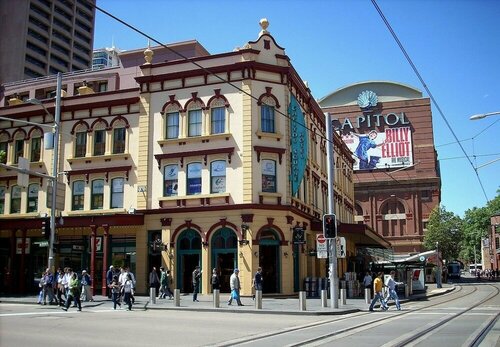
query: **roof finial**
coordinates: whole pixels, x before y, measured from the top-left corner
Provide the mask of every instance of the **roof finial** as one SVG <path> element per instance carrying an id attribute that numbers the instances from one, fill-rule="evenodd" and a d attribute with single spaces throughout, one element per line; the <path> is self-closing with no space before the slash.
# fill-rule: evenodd
<path id="1" fill-rule="evenodd" d="M 145 65 L 150 64 L 151 64 L 153 57 L 154 53 L 150 48 L 150 41 L 148 38 L 148 45 L 147 49 L 143 52 L 144 54 L 144 58 L 146 62 Z"/>
<path id="2" fill-rule="evenodd" d="M 268 25 L 269 27 L 269 23 L 267 19 L 268 18 L 262 18 L 259 23 L 262 29 L 259 34 L 259 37 L 263 35 L 264 34 L 270 34 L 268 30 L 267 32 Z"/>

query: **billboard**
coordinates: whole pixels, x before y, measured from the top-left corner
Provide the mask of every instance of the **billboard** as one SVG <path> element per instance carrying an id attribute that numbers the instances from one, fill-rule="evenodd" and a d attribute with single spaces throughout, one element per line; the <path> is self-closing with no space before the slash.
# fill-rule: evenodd
<path id="1" fill-rule="evenodd" d="M 343 140 L 351 151 L 355 160 L 353 168 L 355 171 L 364 170 L 383 169 L 403 167 L 409 166 L 413 164 L 412 140 L 410 127 L 399 127 L 397 128 L 387 128 L 382 132 L 372 130 L 364 134 L 351 132 L 342 136 Z"/>

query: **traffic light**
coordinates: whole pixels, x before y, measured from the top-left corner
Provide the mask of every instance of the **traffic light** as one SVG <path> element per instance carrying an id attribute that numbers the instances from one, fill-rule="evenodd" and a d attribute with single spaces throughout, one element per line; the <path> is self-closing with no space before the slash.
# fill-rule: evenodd
<path id="1" fill-rule="evenodd" d="M 336 215 L 334 214 L 325 214 L 323 217 L 323 234 L 325 238 L 329 239 L 336 238 L 337 234 L 337 228 Z"/>
<path id="2" fill-rule="evenodd" d="M 50 219 L 48 218 L 43 218 L 42 221 L 41 227 L 42 235 L 47 239 L 51 238 L 50 237 Z"/>

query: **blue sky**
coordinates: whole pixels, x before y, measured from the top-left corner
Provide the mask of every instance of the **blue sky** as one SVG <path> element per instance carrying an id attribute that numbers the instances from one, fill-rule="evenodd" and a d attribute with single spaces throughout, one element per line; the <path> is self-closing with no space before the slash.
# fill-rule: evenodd
<path id="1" fill-rule="evenodd" d="M 303 79 L 308 81 L 314 97 L 318 99 L 343 86 L 366 80 L 391 80 L 414 86 L 428 96 L 422 85 L 405 59 L 370 0 L 321 1 L 317 0 L 192 1 L 154 0 L 97 0 L 97 5 L 123 20 L 139 28 L 159 41 L 167 43 L 196 39 L 212 54 L 227 52 L 257 38 L 260 28 L 257 22 L 264 17 L 271 23 L 268 29 L 279 45 L 284 47 L 294 66 Z M 476 121 L 468 120 L 472 114 L 500 111 L 500 0 L 377 0 L 378 4 L 418 69 L 424 80 L 476 168 L 500 158 L 500 115 Z M 435 143 L 440 161 L 442 182 L 442 204 L 450 211 L 462 216 L 464 211 L 475 206 L 482 207 L 487 202 L 473 168 L 459 147 L 436 107 L 432 104 Z M 112 42 L 119 48 L 124 50 L 145 47 L 148 40 L 98 11 L 96 18 L 95 48 L 110 47 Z M 500 184 L 500 160 L 476 169 L 489 199 L 493 199 Z"/>

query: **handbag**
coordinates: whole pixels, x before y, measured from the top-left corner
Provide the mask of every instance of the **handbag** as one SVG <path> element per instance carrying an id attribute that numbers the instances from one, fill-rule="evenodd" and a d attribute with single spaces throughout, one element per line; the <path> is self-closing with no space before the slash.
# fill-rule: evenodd
<path id="1" fill-rule="evenodd" d="M 239 294 L 237 290 L 232 290 L 231 293 L 231 298 L 237 300 L 239 299 Z"/>

